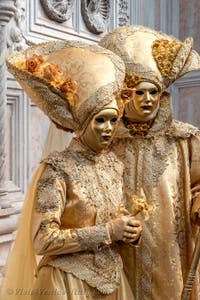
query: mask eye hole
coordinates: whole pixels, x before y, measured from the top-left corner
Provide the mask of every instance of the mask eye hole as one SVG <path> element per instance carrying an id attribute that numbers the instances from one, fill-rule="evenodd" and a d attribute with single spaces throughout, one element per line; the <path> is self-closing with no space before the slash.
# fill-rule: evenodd
<path id="1" fill-rule="evenodd" d="M 104 118 L 98 117 L 100 118 L 95 118 L 95 121 L 98 123 L 104 123 Z"/>
<path id="2" fill-rule="evenodd" d="M 136 93 L 138 95 L 144 95 L 144 92 L 140 90 L 137 90 Z"/>
<path id="3" fill-rule="evenodd" d="M 151 91 L 150 92 L 151 95 L 155 95 L 159 92 L 155 89 Z"/>
<path id="4" fill-rule="evenodd" d="M 118 119 L 115 117 L 111 119 L 112 124 L 113 123 L 116 123 Z"/>

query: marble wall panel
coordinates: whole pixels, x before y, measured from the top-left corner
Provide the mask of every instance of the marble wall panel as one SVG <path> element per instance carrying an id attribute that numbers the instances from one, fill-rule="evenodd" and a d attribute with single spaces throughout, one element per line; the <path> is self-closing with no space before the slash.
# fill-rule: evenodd
<path id="1" fill-rule="evenodd" d="M 5 178 L 6 182 L 7 180 L 11 180 L 12 176 L 12 145 L 12 122 L 13 108 L 12 104 L 8 104 L 7 106 L 6 113 L 6 138 L 5 151 L 6 155 L 5 157 L 6 163 Z"/>
<path id="2" fill-rule="evenodd" d="M 194 125 L 200 128 L 200 114 L 199 95 L 200 87 L 198 86 L 194 86 L 196 87 L 183 87 L 179 89 L 179 104 L 177 118 L 182 121 L 193 124 Z"/>
<path id="3" fill-rule="evenodd" d="M 160 27 L 161 23 L 161 18 L 160 9 L 161 3 L 160 5 L 160 0 L 155 0 L 154 2 L 155 4 L 155 8 L 154 6 L 155 11 L 154 16 L 155 16 L 154 27 L 156 30 L 160 30 L 161 26 Z"/>
<path id="4" fill-rule="evenodd" d="M 180 4 L 180 20 L 179 31 L 180 37 L 181 39 L 185 39 L 186 37 L 191 36 L 194 38 L 194 49 L 196 49 L 200 54 L 200 37 L 199 33 L 200 23 L 200 17 L 199 19 L 200 13 L 200 1 L 198 0 L 186 1 L 188 0 L 181 0 L 179 6 Z"/>
<path id="5" fill-rule="evenodd" d="M 179 102 L 179 107 L 177 108 L 178 114 L 177 112 L 177 117 L 182 120 L 193 124 L 200 127 L 200 108 L 199 104 L 200 84 L 200 72 L 194 72 L 189 74 L 189 75 L 182 79 L 184 83 L 179 90 L 178 100 Z M 179 36 L 181 41 L 190 36 L 194 38 L 194 44 L 193 48 L 200 54 L 200 34 L 199 36 L 200 20 L 199 16 L 200 14 L 200 0 L 185 1 L 187 0 L 180 0 L 179 3 Z"/>

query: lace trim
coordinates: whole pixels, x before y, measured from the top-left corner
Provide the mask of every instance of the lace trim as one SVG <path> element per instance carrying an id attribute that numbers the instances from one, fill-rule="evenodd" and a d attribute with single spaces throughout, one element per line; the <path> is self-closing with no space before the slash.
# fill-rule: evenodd
<path id="1" fill-rule="evenodd" d="M 183 265 L 185 265 L 185 264 L 186 256 L 185 258 L 186 253 L 184 253 L 185 248 L 186 244 L 186 235 L 185 220 L 185 216 L 186 214 L 183 208 L 185 208 L 184 200 L 184 192 L 183 194 L 184 188 L 184 176 L 183 167 L 184 163 L 180 146 L 179 144 L 177 148 L 178 157 L 177 162 L 178 162 L 179 178 L 179 179 L 177 183 L 178 188 L 178 192 L 173 196 L 175 197 L 174 204 L 175 221 L 176 235 L 176 239 L 178 243 L 180 249 L 180 253 Z"/>
<path id="2" fill-rule="evenodd" d="M 152 229 L 151 222 L 147 222 L 146 226 L 148 226 L 148 234 L 145 234 L 141 240 L 141 243 L 139 248 L 134 248 L 136 259 L 136 268 L 135 272 L 136 282 L 136 288 L 135 286 L 136 292 L 136 299 L 152 299 L 152 268 L 153 264 L 152 253 L 151 249 L 149 246 L 149 239 L 152 235 Z"/>
<path id="3" fill-rule="evenodd" d="M 171 125 L 166 132 L 166 135 L 170 137 L 181 138 L 189 138 L 196 135 L 200 134 L 200 130 L 196 127 L 190 124 L 181 122 L 182 121 L 173 120 L 173 121 Z"/>
<path id="4" fill-rule="evenodd" d="M 95 251 L 99 250 L 102 246 L 108 245 L 112 243 L 109 233 L 105 225 L 103 224 L 100 225 L 78 229 L 76 231 L 77 236 L 82 249 L 90 250 Z"/>
<path id="5" fill-rule="evenodd" d="M 97 288 L 101 293 L 106 294 L 110 294 L 114 291 L 119 287 L 120 281 L 121 271 L 123 267 L 122 261 L 120 256 L 114 248 L 108 247 L 94 254 L 87 252 L 70 255 L 61 255 L 48 263 L 48 264 L 60 269 L 65 272 L 71 273 L 80 279 L 86 281 L 89 286 Z"/>
<path id="6" fill-rule="evenodd" d="M 35 209 L 43 213 L 48 211 L 55 210 L 60 207 L 60 195 L 59 191 L 56 186 L 56 182 L 57 180 L 61 180 L 64 182 L 68 181 L 67 180 L 67 175 L 59 169 L 52 168 L 52 166 L 48 165 L 47 165 L 45 170 L 41 176 L 37 184 L 37 192 L 36 197 L 37 201 L 35 203 Z"/>
<path id="7" fill-rule="evenodd" d="M 168 165 L 168 158 L 172 155 L 171 150 L 172 143 L 175 143 L 175 140 L 168 139 L 165 137 L 158 137 L 154 139 L 139 137 L 141 136 L 135 136 L 134 138 L 120 139 L 117 140 L 113 147 L 121 160 L 124 164 L 126 172 L 124 174 L 124 188 L 128 197 L 131 195 L 139 195 L 142 187 L 147 198 L 150 199 L 152 198 L 152 193 L 154 186 L 155 188 L 160 177 L 166 169 Z"/>

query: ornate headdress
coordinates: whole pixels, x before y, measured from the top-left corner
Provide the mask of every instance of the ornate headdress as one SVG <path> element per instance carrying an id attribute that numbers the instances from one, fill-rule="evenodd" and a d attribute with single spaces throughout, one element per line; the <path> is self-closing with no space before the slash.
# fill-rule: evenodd
<path id="1" fill-rule="evenodd" d="M 148 81 L 153 83 L 158 86 L 160 90 L 164 90 L 177 79 L 189 72 L 195 70 L 200 69 L 200 57 L 192 48 L 193 42 L 193 38 L 187 38 L 183 43 L 174 37 L 165 34 L 161 32 L 158 32 L 146 27 L 130 25 L 121 27 L 108 34 L 100 41 L 100 45 L 112 51 L 123 59 L 126 67 L 126 77 L 125 82 L 128 87 L 132 87 L 141 81 Z"/>
<path id="2" fill-rule="evenodd" d="M 123 61 L 116 55 L 112 52 L 96 45 L 91 45 L 77 41 L 52 41 L 33 46 L 22 52 L 15 53 L 7 57 L 7 65 L 9 70 L 14 76 L 27 93 L 34 103 L 55 123 L 63 129 L 77 132 L 87 125 L 91 117 L 114 99 L 114 95 L 119 91 L 123 84 L 125 74 Z"/>

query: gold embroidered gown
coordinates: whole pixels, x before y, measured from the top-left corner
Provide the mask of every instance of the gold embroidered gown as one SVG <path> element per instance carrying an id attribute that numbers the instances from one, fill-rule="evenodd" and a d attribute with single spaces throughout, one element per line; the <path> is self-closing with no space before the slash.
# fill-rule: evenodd
<path id="1" fill-rule="evenodd" d="M 191 125 L 177 121 L 172 119 L 171 103 L 169 95 L 166 95 L 161 98 L 161 106 L 158 114 L 147 134 L 143 137 L 138 134 L 131 136 L 126 129 L 122 126 L 117 138 L 114 143 L 113 148 L 125 166 L 125 172 L 124 181 L 126 194 L 129 198 L 132 194 L 139 194 L 142 186 L 147 198 L 148 203 L 153 205 L 149 220 L 145 222 L 141 215 L 143 229 L 140 247 L 135 249 L 127 248 L 123 256 L 125 271 L 127 275 L 135 297 L 138 300 L 161 300 L 165 299 L 170 300 L 180 300 L 184 281 L 189 267 L 194 246 L 194 232 L 195 228 L 192 228 L 190 217 L 190 211 L 192 202 L 200 192 L 200 141 L 199 130 Z M 198 277 L 195 288 L 191 299 L 200 299 L 200 295 L 198 289 Z M 132 270 L 134 270 L 134 276 Z"/>
<path id="2" fill-rule="evenodd" d="M 62 152 L 57 152 L 48 157 L 44 162 L 45 168 L 37 184 L 33 232 L 33 241 L 36 252 L 43 256 L 38 268 L 37 278 L 33 290 L 36 291 L 32 299 L 74 299 L 134 299 L 131 290 L 122 271 L 123 267 L 117 244 L 112 243 L 109 233 L 105 224 L 116 216 L 119 205 L 123 203 L 123 166 L 114 153 L 109 151 L 97 154 L 85 148 L 77 140 L 73 140 L 69 148 Z M 42 294 L 36 294 L 41 290 L 47 291 Z"/>

